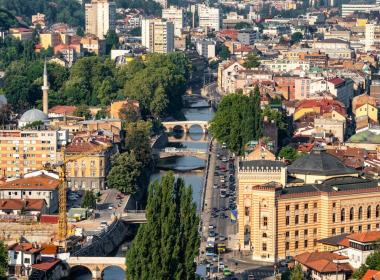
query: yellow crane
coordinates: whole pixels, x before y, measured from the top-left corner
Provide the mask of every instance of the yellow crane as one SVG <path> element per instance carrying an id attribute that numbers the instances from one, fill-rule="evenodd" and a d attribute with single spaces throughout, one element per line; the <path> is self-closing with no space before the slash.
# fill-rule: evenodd
<path id="1" fill-rule="evenodd" d="M 66 240 L 68 231 L 67 212 L 66 208 L 67 206 L 67 199 L 66 176 L 66 166 L 69 162 L 73 162 L 81 158 L 89 156 L 94 153 L 98 153 L 111 145 L 102 145 L 98 149 L 87 152 L 78 153 L 77 155 L 71 156 L 66 160 L 65 149 L 64 145 L 61 149 L 61 153 L 62 161 L 58 162 L 59 163 L 53 165 L 53 169 L 58 169 L 59 178 L 60 182 L 59 187 L 59 209 L 58 230 L 58 240 L 63 246 L 66 251 Z"/>

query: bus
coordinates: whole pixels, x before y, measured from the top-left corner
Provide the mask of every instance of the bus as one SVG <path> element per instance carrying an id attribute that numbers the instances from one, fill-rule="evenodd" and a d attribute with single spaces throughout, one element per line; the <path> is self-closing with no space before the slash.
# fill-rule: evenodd
<path id="1" fill-rule="evenodd" d="M 214 256 L 215 254 L 215 237 L 210 237 L 207 239 L 206 248 L 206 256 Z"/>
<path id="2" fill-rule="evenodd" d="M 218 253 L 221 254 L 226 252 L 226 244 L 224 243 L 218 243 L 217 245 Z"/>

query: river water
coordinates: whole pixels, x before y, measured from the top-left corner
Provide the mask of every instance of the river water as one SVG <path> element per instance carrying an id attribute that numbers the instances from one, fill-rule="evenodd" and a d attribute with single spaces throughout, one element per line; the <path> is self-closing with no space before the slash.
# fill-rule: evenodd
<path id="1" fill-rule="evenodd" d="M 150 181 L 153 181 L 162 177 L 168 170 L 172 170 L 176 176 L 182 177 L 187 185 L 191 185 L 193 192 L 193 198 L 200 210 L 204 180 L 204 174 L 205 160 L 194 157 L 186 156 L 180 157 L 170 158 L 163 160 L 158 163 L 166 170 L 158 169 L 152 173 Z M 195 126 L 190 128 L 190 130 L 188 134 L 179 133 L 169 137 L 168 147 L 176 147 L 208 150 L 208 135 L 204 135 L 200 127 Z M 197 96 L 191 96 L 186 99 L 189 108 L 184 109 L 183 112 L 187 120 L 192 120 L 209 121 L 213 116 L 213 112 L 212 108 L 205 108 L 207 105 L 207 101 L 201 97 Z M 114 267 L 110 267 L 104 271 L 103 280 L 121 280 L 125 279 L 125 273 L 120 268 Z M 83 271 L 81 275 L 71 278 L 74 280 L 91 280 L 91 273 Z M 121 257 L 124 253 L 119 253 Z"/>

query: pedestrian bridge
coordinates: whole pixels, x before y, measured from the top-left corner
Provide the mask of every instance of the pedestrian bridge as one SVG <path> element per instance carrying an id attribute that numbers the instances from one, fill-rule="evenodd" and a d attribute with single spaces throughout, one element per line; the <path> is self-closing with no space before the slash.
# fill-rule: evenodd
<path id="1" fill-rule="evenodd" d="M 208 154 L 207 150 L 201 149 L 181 148 L 176 148 L 168 147 L 164 149 L 159 151 L 159 158 L 165 158 L 177 156 L 191 156 L 200 158 L 206 160 L 208 156 Z"/>
<path id="2" fill-rule="evenodd" d="M 203 133 L 205 134 L 208 133 L 209 127 L 209 122 L 207 121 L 173 121 L 169 122 L 162 122 L 162 124 L 164 128 L 167 132 L 173 132 L 173 130 L 182 130 L 186 133 L 189 133 L 190 128 L 196 126 L 200 127 L 201 128 Z"/>
<path id="3" fill-rule="evenodd" d="M 146 223 L 146 214 L 145 210 L 128 210 L 124 212 L 123 212 L 120 217 L 123 221 L 127 223 L 138 224 Z"/>
<path id="4" fill-rule="evenodd" d="M 70 273 L 74 273 L 76 269 L 83 268 L 87 269 L 91 274 L 93 280 L 101 280 L 103 276 L 105 269 L 109 267 L 118 267 L 124 271 L 126 270 L 125 257 L 69 257 L 66 261 L 70 268 Z"/>

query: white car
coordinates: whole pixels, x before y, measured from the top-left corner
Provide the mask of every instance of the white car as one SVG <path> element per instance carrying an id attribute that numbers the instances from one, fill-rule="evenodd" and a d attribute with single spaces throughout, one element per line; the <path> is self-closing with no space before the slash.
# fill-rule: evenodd
<path id="1" fill-rule="evenodd" d="M 225 266 L 223 262 L 220 262 L 219 265 L 219 269 L 222 270 L 226 267 Z"/>

